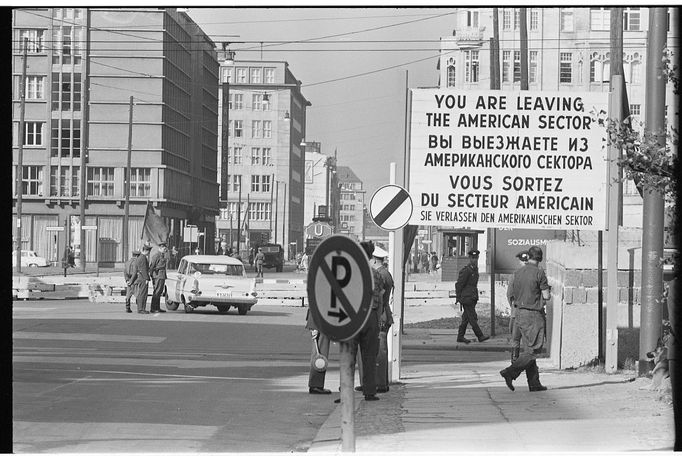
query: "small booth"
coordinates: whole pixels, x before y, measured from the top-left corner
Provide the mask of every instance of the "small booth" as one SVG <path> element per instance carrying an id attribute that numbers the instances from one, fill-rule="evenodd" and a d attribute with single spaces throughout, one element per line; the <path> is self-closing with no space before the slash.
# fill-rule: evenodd
<path id="1" fill-rule="evenodd" d="M 441 281 L 456 281 L 460 270 L 469 262 L 468 252 L 473 249 L 478 249 L 478 236 L 485 232 L 481 230 L 459 229 L 439 229 L 438 232 L 442 237 L 440 257 L 442 258 L 441 263 Z"/>

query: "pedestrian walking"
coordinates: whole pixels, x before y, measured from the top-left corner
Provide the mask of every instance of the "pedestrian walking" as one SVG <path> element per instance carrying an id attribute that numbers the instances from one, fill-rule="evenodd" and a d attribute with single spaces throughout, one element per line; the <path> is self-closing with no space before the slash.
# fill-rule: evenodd
<path id="1" fill-rule="evenodd" d="M 518 358 L 520 351 L 521 332 L 516 324 L 515 326 L 515 320 L 517 309 L 517 303 L 514 301 L 512 292 L 513 288 L 513 276 L 507 288 L 507 297 L 510 307 L 510 316 L 511 314 L 509 330 L 511 335 L 511 363 Z M 515 256 L 519 260 L 521 267 L 526 266 L 528 259 L 528 255 L 527 251 L 522 251 Z"/>
<path id="2" fill-rule="evenodd" d="M 308 268 L 309 258 L 306 252 L 303 252 L 299 264 L 299 268 L 302 272 L 306 273 L 308 272 Z"/>
<path id="3" fill-rule="evenodd" d="M 428 274 L 431 271 L 429 270 L 430 260 L 429 255 L 427 251 L 422 251 L 421 255 L 422 271 Z"/>
<path id="4" fill-rule="evenodd" d="M 373 255 L 373 260 L 371 264 L 379 273 L 383 280 L 383 291 L 382 295 L 383 309 L 380 315 L 379 334 L 379 346 L 377 358 L 377 393 L 389 392 L 388 364 L 388 334 L 393 323 L 393 318 L 390 304 L 394 287 L 394 280 L 384 260 L 388 257 L 388 252 L 376 246 Z"/>
<path id="5" fill-rule="evenodd" d="M 435 251 L 434 250 L 431 254 L 430 260 L 431 262 L 431 271 L 434 275 L 437 271 L 438 259 L 438 257 Z"/>
<path id="6" fill-rule="evenodd" d="M 150 279 L 149 274 L 149 262 L 148 257 L 152 247 L 146 243 L 142 248 L 140 254 L 137 259 L 136 266 L 138 271 L 135 285 L 137 290 L 136 299 L 138 313 L 146 314 L 150 313 L 146 310 L 146 303 L 148 292 L 148 283 Z"/>
<path id="7" fill-rule="evenodd" d="M 257 274 L 256 277 L 263 277 L 263 265 L 265 258 L 265 256 L 262 250 L 263 249 L 259 247 L 258 249 L 258 253 L 256 255 L 254 260 L 255 262 Z"/>
<path id="8" fill-rule="evenodd" d="M 151 301 L 150 312 L 152 313 L 167 312 L 160 308 L 160 301 L 165 289 L 165 283 L 167 276 L 168 255 L 167 254 L 167 244 L 163 242 L 158 244 L 158 250 L 151 258 L 149 265 L 149 270 L 153 285 L 153 292 Z"/>
<path id="9" fill-rule="evenodd" d="M 540 383 L 539 371 L 536 360 L 543 347 L 545 339 L 545 322 L 544 301 L 550 299 L 550 289 L 545 272 L 537 266 L 543 259 L 542 250 L 537 246 L 531 246 L 528 251 L 528 263 L 514 273 L 511 296 L 518 306 L 515 321 L 522 335 L 523 350 L 510 366 L 500 372 L 510 390 L 514 391 L 513 381 L 525 370 L 529 391 L 534 392 L 548 389 Z"/>
<path id="10" fill-rule="evenodd" d="M 309 310 L 306 316 L 306 328 L 311 331 L 312 344 L 311 363 L 310 368 L 308 385 L 309 389 L 309 394 L 331 394 L 331 390 L 324 388 L 326 369 L 327 362 L 323 362 L 323 368 L 315 364 L 321 354 L 326 361 L 329 355 L 330 339 L 325 335 L 320 332 L 316 326 Z"/>
<path id="11" fill-rule="evenodd" d="M 127 313 L 132 313 L 130 300 L 132 296 L 136 295 L 137 292 L 135 282 L 138 273 L 136 262 L 141 252 L 138 250 L 134 250 L 130 259 L 124 264 L 124 278 L 126 285 L 126 289 L 125 308 Z"/>
<path id="12" fill-rule="evenodd" d="M 462 320 L 458 330 L 457 341 L 467 344 L 472 342 L 464 337 L 468 325 L 470 325 L 479 342 L 483 342 L 491 337 L 484 335 L 478 324 L 478 319 L 475 307 L 477 303 L 479 294 L 477 287 L 479 277 L 478 266 L 478 261 L 480 253 L 478 250 L 472 250 L 468 252 L 469 263 L 460 270 L 457 281 L 455 285 L 456 299 L 462 310 Z"/>

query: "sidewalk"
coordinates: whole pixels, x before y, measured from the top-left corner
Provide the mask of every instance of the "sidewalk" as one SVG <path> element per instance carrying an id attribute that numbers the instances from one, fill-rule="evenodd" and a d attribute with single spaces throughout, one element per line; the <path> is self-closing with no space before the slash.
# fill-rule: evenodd
<path id="1" fill-rule="evenodd" d="M 542 379 L 549 391 L 532 393 L 528 391 L 524 373 L 514 382 L 516 392 L 509 391 L 498 372 L 508 365 L 508 356 L 484 357 L 479 350 L 502 351 L 507 349 L 505 336 L 497 337 L 483 343 L 457 344 L 447 330 L 410 330 L 403 338 L 403 349 L 429 348 L 471 351 L 465 362 L 402 365 L 401 383 L 391 385 L 389 392 L 379 395 L 381 401 L 365 402 L 359 392 L 355 392 L 355 448 L 358 453 L 377 452 L 474 452 L 567 451 L 572 453 L 587 451 L 671 451 L 674 440 L 673 409 L 669 403 L 659 399 L 661 394 L 648 388 L 652 380 L 634 377 L 634 373 L 609 375 L 588 370 L 564 371 L 550 369 L 548 359 L 538 359 Z M 308 452 L 341 452 L 341 407 L 338 406 L 319 431 Z"/>

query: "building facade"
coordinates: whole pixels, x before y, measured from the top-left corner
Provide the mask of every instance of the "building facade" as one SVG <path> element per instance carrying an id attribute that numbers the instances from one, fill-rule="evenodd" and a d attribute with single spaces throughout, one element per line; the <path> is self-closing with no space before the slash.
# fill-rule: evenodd
<path id="1" fill-rule="evenodd" d="M 340 216 L 339 233 L 347 235 L 361 241 L 365 240 L 364 225 L 365 190 L 363 188 L 363 183 L 352 170 L 352 169 L 346 166 L 337 166 L 337 172 L 340 188 Z"/>
<path id="2" fill-rule="evenodd" d="M 170 243 L 183 249 L 182 230 L 186 224 L 197 225 L 207 238 L 213 239 L 214 216 L 218 213 L 217 156 L 218 63 L 213 43 L 189 16 L 172 8 L 29 8 L 13 10 L 13 114 L 13 173 L 19 164 L 19 141 L 23 141 L 22 170 L 21 246 L 57 262 L 68 244 L 87 261 L 123 262 L 140 245 L 144 214 L 149 201 L 170 228 Z M 22 62 L 26 39 L 25 120 L 24 131 L 19 133 Z M 127 181 L 130 185 L 129 224 L 123 227 Z M 17 195 L 14 191 L 13 228 L 17 225 Z M 126 180 L 129 143 L 131 151 L 131 176 Z M 97 226 L 96 230 L 81 231 L 81 225 Z M 46 229 L 49 227 L 66 227 L 62 232 Z M 130 118 L 132 96 L 132 124 Z"/>
<path id="3" fill-rule="evenodd" d="M 220 180 L 221 210 L 215 222 L 218 236 L 245 257 L 257 246 L 267 242 L 281 244 L 285 251 L 302 251 L 303 241 L 305 196 L 304 187 L 305 159 L 303 142 L 305 135 L 307 107 L 311 105 L 301 93 L 301 82 L 294 77 L 285 61 L 231 60 L 221 50 L 220 119 L 220 152 L 218 164 Z M 228 109 L 223 109 L 223 100 L 228 100 Z M 223 125 L 228 125 L 227 135 L 223 135 Z M 222 146 L 227 139 L 227 147 Z"/>
<path id="4" fill-rule="evenodd" d="M 306 159 L 305 164 L 305 213 L 304 218 L 306 227 L 317 218 L 327 218 L 329 223 L 335 229 L 339 226 L 340 192 L 336 166 L 336 156 L 321 154 L 321 143 L 306 141 L 305 152 Z"/>

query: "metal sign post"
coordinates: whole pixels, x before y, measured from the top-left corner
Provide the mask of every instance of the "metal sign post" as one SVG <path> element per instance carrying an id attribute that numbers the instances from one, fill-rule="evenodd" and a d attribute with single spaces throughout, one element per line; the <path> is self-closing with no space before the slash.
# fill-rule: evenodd
<path id="1" fill-rule="evenodd" d="M 351 354 L 352 340 L 363 328 L 368 320 L 371 310 L 373 279 L 370 265 L 364 251 L 356 241 L 343 235 L 334 235 L 321 242 L 312 256 L 307 278 L 307 293 L 310 304 L 311 315 L 317 327 L 332 340 L 341 341 L 340 380 L 341 391 L 342 451 L 355 452 L 354 417 L 354 360 Z"/>

